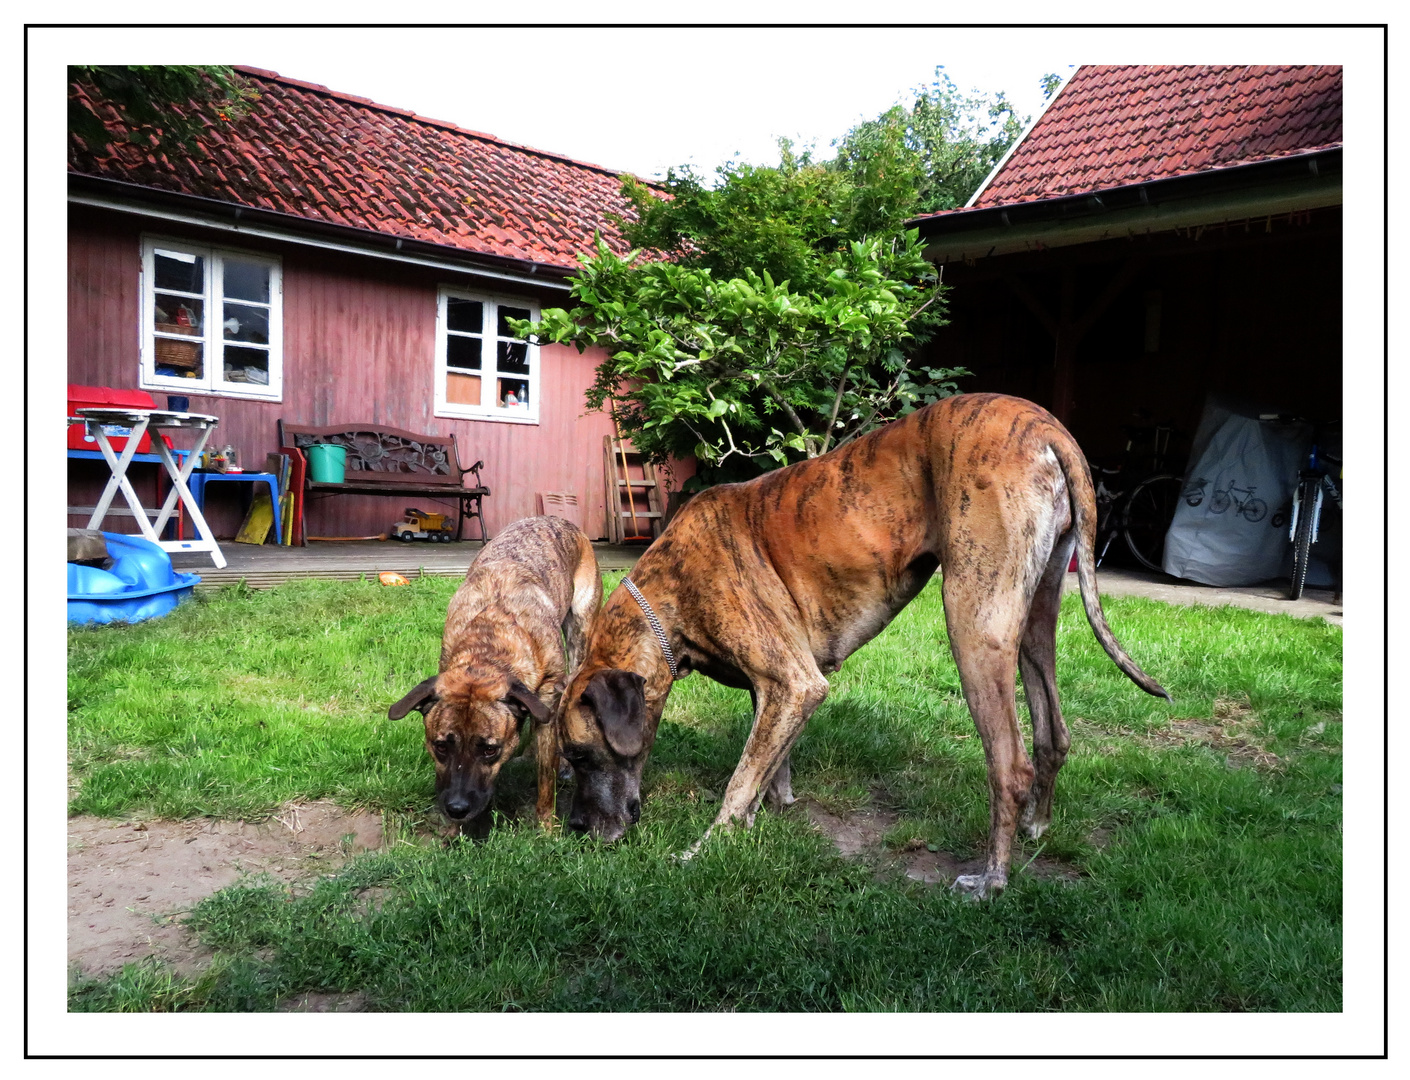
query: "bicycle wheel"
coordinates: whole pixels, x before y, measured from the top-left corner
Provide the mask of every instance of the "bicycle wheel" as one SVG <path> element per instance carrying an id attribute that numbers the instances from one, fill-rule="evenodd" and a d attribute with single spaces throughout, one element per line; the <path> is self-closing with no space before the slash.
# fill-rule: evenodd
<path id="1" fill-rule="evenodd" d="M 1290 590 L 1290 600 L 1297 600 L 1302 596 L 1308 569 L 1312 536 L 1314 532 L 1317 488 L 1319 481 L 1315 478 L 1302 480 L 1299 489 L 1296 526 L 1293 541 L 1293 560 Z"/>
<path id="2" fill-rule="evenodd" d="M 1251 523 L 1256 523 L 1262 520 L 1267 514 L 1267 504 L 1261 499 L 1253 498 L 1244 503 L 1240 512 L 1245 519 Z"/>
<path id="3" fill-rule="evenodd" d="M 1231 497 L 1229 489 L 1215 491 L 1211 500 L 1210 509 L 1212 513 L 1221 514 L 1227 511 L 1231 504 Z"/>
<path id="4" fill-rule="evenodd" d="M 1123 532 L 1127 546 L 1138 561 L 1149 569 L 1163 573 L 1163 553 L 1166 534 L 1173 518 L 1183 487 L 1181 478 L 1173 475 L 1160 475 L 1146 479 L 1133 490 L 1126 502 L 1123 515 Z"/>

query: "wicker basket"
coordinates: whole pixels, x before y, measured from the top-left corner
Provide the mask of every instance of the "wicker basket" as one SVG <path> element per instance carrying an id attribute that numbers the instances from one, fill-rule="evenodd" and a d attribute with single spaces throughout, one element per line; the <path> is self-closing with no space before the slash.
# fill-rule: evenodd
<path id="1" fill-rule="evenodd" d="M 155 363 L 180 369 L 193 370 L 200 368 L 202 341 L 198 339 L 176 340 L 171 338 L 155 337 Z M 160 332 L 177 333 L 191 329 L 171 323 L 155 323 L 155 329 Z"/>

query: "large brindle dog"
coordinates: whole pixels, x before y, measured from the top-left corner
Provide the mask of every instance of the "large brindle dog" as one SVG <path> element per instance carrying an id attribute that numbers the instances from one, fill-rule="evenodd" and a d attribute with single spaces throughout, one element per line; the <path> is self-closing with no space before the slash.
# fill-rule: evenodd
<path id="1" fill-rule="evenodd" d="M 763 796 L 776 806 L 792 802 L 788 754 L 806 721 L 828 694 L 827 675 L 884 628 L 942 566 L 945 617 L 966 700 L 984 745 L 989 775 L 991 822 L 985 871 L 960 878 L 954 887 L 983 898 L 1006 886 L 1012 839 L 1020 822 L 1034 838 L 1050 824 L 1054 784 L 1071 742 L 1059 708 L 1055 675 L 1055 634 L 1063 576 L 1075 544 L 1081 595 L 1091 627 L 1113 662 L 1150 695 L 1169 696 L 1131 660 L 1108 628 L 1099 603 L 1094 568 L 1095 500 L 1084 456 L 1053 415 L 1025 399 L 977 393 L 942 400 L 829 453 L 744 483 L 715 486 L 689 501 L 630 574 L 643 600 L 622 587 L 614 592 L 589 633 L 584 664 L 571 676 L 557 715 L 561 747 L 578 776 L 569 827 L 615 840 L 640 817 L 640 777 L 673 681 L 668 658 L 647 616 L 654 613 L 682 675 L 693 670 L 753 693 L 755 721 L 712 828 L 740 819 L 750 825 Z M 1029 763 L 1016 715 L 1015 668 L 1021 673 L 1031 713 L 1035 764 Z"/>
<path id="2" fill-rule="evenodd" d="M 389 709 L 390 718 L 399 719 L 414 709 L 424 714 L 426 746 L 435 763 L 437 801 L 448 818 L 464 824 L 481 818 L 489 806 L 498 772 L 517 747 L 523 723 L 533 719 L 538 773 L 537 815 L 541 824 L 550 824 L 554 810 L 558 753 L 551 719 L 565 676 L 581 659 L 586 632 L 602 603 L 601 577 L 591 543 L 579 528 L 560 518 L 547 516 L 517 520 L 481 549 L 449 604 L 437 676 L 422 681 Z"/>

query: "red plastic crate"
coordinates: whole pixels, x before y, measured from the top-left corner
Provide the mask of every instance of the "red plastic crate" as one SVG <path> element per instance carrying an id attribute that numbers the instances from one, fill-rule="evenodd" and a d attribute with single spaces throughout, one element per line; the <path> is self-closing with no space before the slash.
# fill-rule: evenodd
<path id="1" fill-rule="evenodd" d="M 68 416 L 77 417 L 79 408 L 129 408 L 152 409 L 156 407 L 154 400 L 150 394 L 141 390 L 123 390 L 113 388 L 68 384 Z M 97 441 L 87 434 L 85 425 L 73 424 L 68 427 L 68 449 L 98 451 Z M 108 431 L 109 441 L 116 452 L 121 453 L 127 442 L 126 438 L 118 434 L 120 428 L 110 427 Z M 136 449 L 138 453 L 151 453 L 150 435 L 144 434 Z"/>

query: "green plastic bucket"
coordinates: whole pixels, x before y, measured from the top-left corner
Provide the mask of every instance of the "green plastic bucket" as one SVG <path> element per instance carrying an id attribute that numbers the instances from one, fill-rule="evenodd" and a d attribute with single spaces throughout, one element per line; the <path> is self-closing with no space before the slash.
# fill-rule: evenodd
<path id="1" fill-rule="evenodd" d="M 314 482 L 325 483 L 343 483 L 345 478 L 346 447 L 327 444 L 316 444 L 309 447 L 308 456 L 311 478 Z"/>

